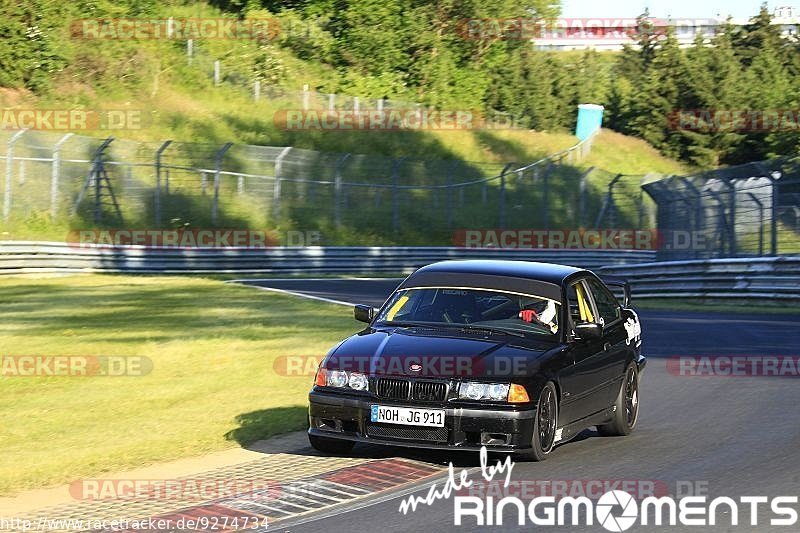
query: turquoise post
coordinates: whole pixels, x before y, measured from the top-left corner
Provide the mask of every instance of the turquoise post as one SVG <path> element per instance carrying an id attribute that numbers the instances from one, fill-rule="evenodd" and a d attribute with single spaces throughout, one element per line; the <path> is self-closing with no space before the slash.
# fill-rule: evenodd
<path id="1" fill-rule="evenodd" d="M 601 127 L 604 109 L 604 106 L 593 104 L 580 104 L 578 107 L 578 115 L 575 134 L 582 142 Z"/>

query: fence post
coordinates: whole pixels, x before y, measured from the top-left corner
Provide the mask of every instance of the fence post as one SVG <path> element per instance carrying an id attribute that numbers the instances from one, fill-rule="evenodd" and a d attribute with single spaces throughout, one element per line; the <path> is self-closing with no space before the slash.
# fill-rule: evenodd
<path id="1" fill-rule="evenodd" d="M 342 180 L 341 171 L 344 164 L 351 155 L 350 153 L 346 153 L 336 163 L 335 173 L 334 204 L 334 218 L 336 229 L 340 228 L 341 224 L 341 206 Z"/>
<path id="2" fill-rule="evenodd" d="M 187 42 L 187 56 L 188 64 L 192 65 L 193 59 L 193 39 L 188 39 Z"/>
<path id="3" fill-rule="evenodd" d="M 542 177 L 543 185 L 543 207 L 542 211 L 543 219 L 543 230 L 549 231 L 550 216 L 549 189 L 549 178 L 550 174 L 555 167 L 554 163 L 550 163 L 545 170 Z"/>
<path id="4" fill-rule="evenodd" d="M 579 219 L 578 223 L 581 228 L 585 227 L 586 215 L 586 201 L 587 179 L 595 167 L 590 167 L 581 175 L 579 183 Z"/>
<path id="5" fill-rule="evenodd" d="M 275 163 L 275 169 L 273 197 L 273 211 L 272 216 L 276 220 L 280 213 L 281 180 L 283 158 L 288 154 L 292 147 L 285 147 L 276 158 Z"/>
<path id="6" fill-rule="evenodd" d="M 255 102 L 260 100 L 261 86 L 261 81 L 259 80 L 255 80 L 254 85 L 254 98 Z"/>
<path id="7" fill-rule="evenodd" d="M 736 231 L 736 201 L 737 191 L 734 183 L 728 178 L 723 178 L 722 180 L 726 185 L 730 192 L 730 199 L 728 203 L 730 218 L 730 253 L 732 257 L 736 256 L 738 247 Z"/>
<path id="8" fill-rule="evenodd" d="M 407 159 L 405 156 L 394 161 L 392 172 L 392 230 L 396 232 L 399 228 L 399 202 L 398 193 L 399 169 L 403 162 Z"/>
<path id="9" fill-rule="evenodd" d="M 329 92 L 328 97 L 328 107 L 329 113 L 333 113 L 335 109 L 335 94 Z"/>
<path id="10" fill-rule="evenodd" d="M 506 222 L 506 175 L 511 167 L 518 163 L 511 162 L 506 164 L 501 173 L 500 178 L 499 215 L 498 220 L 500 229 L 504 229 Z"/>
<path id="11" fill-rule="evenodd" d="M 155 155 L 156 185 L 154 193 L 154 215 L 156 227 L 160 227 L 161 221 L 161 158 L 163 153 L 171 143 L 171 140 L 167 140 L 160 146 Z"/>
<path id="12" fill-rule="evenodd" d="M 595 228 L 599 228 L 602 220 L 606 213 L 607 209 L 613 209 L 613 189 L 617 181 L 622 178 L 623 174 L 617 174 L 610 182 L 607 188 L 607 193 L 595 223 Z"/>
<path id="13" fill-rule="evenodd" d="M 358 116 L 360 107 L 359 104 L 359 97 L 354 97 L 353 99 L 354 111 L 354 115 Z"/>
<path id="14" fill-rule="evenodd" d="M 308 84 L 304 84 L 303 89 L 303 110 L 306 111 L 309 109 L 309 93 Z"/>
<path id="15" fill-rule="evenodd" d="M 220 84 L 220 61 L 215 59 L 214 64 L 214 85 L 217 86 Z"/>
<path id="16" fill-rule="evenodd" d="M 446 209 L 447 225 L 448 231 L 452 231 L 452 216 L 453 212 L 452 197 L 452 185 L 454 169 L 456 163 L 455 161 L 451 161 L 446 174 Z"/>
<path id="17" fill-rule="evenodd" d="M 776 174 L 770 173 L 769 177 L 771 180 L 772 185 L 771 190 L 772 203 L 771 208 L 771 240 L 770 244 L 771 256 L 777 256 L 778 250 L 777 231 L 778 233 L 777 221 L 779 201 L 779 189 Z"/>
<path id="18" fill-rule="evenodd" d="M 51 179 L 51 219 L 55 220 L 58 213 L 58 193 L 60 174 L 60 150 L 63 145 L 74 133 L 67 133 L 54 145 L 52 158 Z"/>
<path id="19" fill-rule="evenodd" d="M 219 193 L 221 173 L 221 167 L 222 159 L 227 151 L 230 149 L 233 144 L 232 142 L 227 142 L 221 149 L 216 152 L 215 157 L 214 193 L 214 196 L 212 206 L 212 224 L 216 227 L 218 218 L 218 213 Z"/>
<path id="20" fill-rule="evenodd" d="M 759 218 L 759 256 L 763 256 L 764 246 L 764 227 L 763 229 L 764 221 L 763 217 L 764 213 L 764 207 L 762 202 L 752 193 L 748 192 L 747 194 L 750 198 L 756 204 L 758 208 Z"/>
<path id="21" fill-rule="evenodd" d="M 3 208 L 3 219 L 7 220 L 10 215 L 12 204 L 12 189 L 13 167 L 13 147 L 15 143 L 28 129 L 22 129 L 13 135 L 9 140 L 7 144 L 6 165 L 5 188 Z"/>

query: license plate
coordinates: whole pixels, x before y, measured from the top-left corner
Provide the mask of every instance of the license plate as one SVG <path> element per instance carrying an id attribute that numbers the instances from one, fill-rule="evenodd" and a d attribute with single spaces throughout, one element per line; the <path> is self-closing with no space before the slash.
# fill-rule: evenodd
<path id="1" fill-rule="evenodd" d="M 443 427 L 445 419 L 445 410 L 421 409 L 389 406 L 371 405 L 371 422 L 389 423 L 396 424 L 422 426 Z"/>

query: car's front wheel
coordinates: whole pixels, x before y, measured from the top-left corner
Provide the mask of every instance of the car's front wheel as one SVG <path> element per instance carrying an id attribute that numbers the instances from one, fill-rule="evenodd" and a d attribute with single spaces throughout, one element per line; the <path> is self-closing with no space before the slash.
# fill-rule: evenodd
<path id="1" fill-rule="evenodd" d="M 543 461 L 553 449 L 555 444 L 558 415 L 558 408 L 556 390 L 553 382 L 548 382 L 543 388 L 539 396 L 533 427 L 533 432 L 532 445 L 527 457 L 535 461 Z"/>
<path id="2" fill-rule="evenodd" d="M 351 451 L 355 443 L 351 441 L 321 437 L 316 435 L 309 435 L 309 442 L 314 449 L 324 453 L 335 454 L 345 454 Z"/>
<path id="3" fill-rule="evenodd" d="M 597 426 L 598 432 L 604 436 L 625 436 L 630 434 L 634 429 L 638 419 L 639 405 L 639 375 L 635 364 L 631 364 L 627 370 L 615 404 L 615 410 L 613 420 L 606 424 Z"/>

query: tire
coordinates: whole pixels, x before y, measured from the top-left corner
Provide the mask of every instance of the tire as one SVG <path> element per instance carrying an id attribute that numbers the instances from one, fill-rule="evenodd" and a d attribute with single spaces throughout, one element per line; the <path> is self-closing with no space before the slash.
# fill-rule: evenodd
<path id="1" fill-rule="evenodd" d="M 328 438 L 315 435 L 308 435 L 309 441 L 312 447 L 316 450 L 324 453 L 337 455 L 350 453 L 355 443 L 352 441 Z"/>
<path id="2" fill-rule="evenodd" d="M 638 420 L 639 408 L 639 377 L 636 365 L 633 364 L 628 367 L 621 387 L 615 403 L 615 410 L 613 419 L 609 423 L 597 426 L 598 433 L 605 436 L 625 436 L 630 434 L 634 429 Z"/>
<path id="3" fill-rule="evenodd" d="M 547 382 L 543 388 L 539 396 L 533 425 L 532 446 L 526 454 L 527 459 L 535 461 L 541 461 L 545 460 L 555 446 L 555 434 L 557 429 L 558 413 L 558 406 L 556 390 L 553 382 Z"/>

